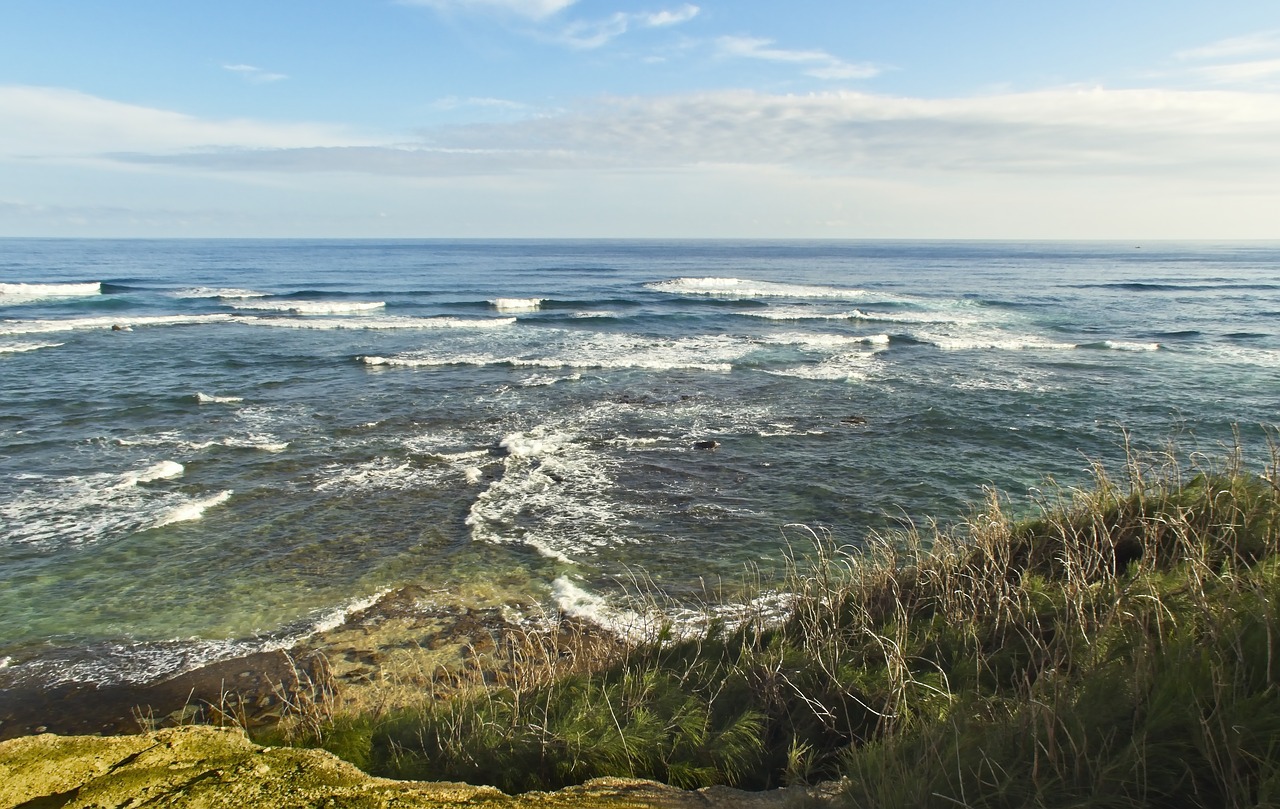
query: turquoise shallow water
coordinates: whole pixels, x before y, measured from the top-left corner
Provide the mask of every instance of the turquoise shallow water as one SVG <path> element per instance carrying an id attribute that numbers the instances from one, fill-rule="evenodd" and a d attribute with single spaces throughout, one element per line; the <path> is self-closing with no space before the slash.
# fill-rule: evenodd
<path id="1" fill-rule="evenodd" d="M 991 485 L 1019 496 L 1051 475 L 1067 484 L 1085 481 L 1090 460 L 1116 461 L 1125 428 L 1142 444 L 1172 439 L 1212 452 L 1236 430 L 1254 443 L 1280 410 L 1280 245 L 858 242 L 453 242 L 0 240 L 0 678 L 143 679 L 296 635 L 390 586 L 421 582 L 441 600 L 520 599 L 569 609 L 596 609 L 640 576 L 678 597 L 754 566 L 776 569 L 798 524 L 826 527 L 843 543 L 907 519 L 959 519 Z"/>

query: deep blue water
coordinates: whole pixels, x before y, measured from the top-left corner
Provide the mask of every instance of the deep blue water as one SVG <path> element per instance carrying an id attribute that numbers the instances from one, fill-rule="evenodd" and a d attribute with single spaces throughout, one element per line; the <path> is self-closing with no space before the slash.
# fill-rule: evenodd
<path id="1" fill-rule="evenodd" d="M 846 544 L 907 520 L 961 520 L 991 485 L 1018 498 L 1050 476 L 1068 485 L 1086 482 L 1091 461 L 1118 462 L 1126 429 L 1137 443 L 1216 451 L 1237 430 L 1253 447 L 1280 410 L 1280 244 L 951 243 L 935 242 L 493 242 L 0 240 L 0 663 L 50 679 L 145 678 L 303 631 L 357 601 L 399 584 L 423 583 L 440 603 L 533 603 L 594 611 L 642 577 L 677 597 L 741 577 L 748 564 L 776 570 L 801 524 L 827 529 Z"/>

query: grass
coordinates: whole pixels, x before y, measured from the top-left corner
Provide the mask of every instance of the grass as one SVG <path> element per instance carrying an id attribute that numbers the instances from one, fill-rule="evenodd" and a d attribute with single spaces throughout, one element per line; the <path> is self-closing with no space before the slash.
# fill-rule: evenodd
<path id="1" fill-rule="evenodd" d="M 408 708 L 328 717 L 300 735 L 382 776 L 489 783 L 509 791 L 555 788 L 603 775 L 645 776 L 685 787 L 722 783 L 753 789 L 843 777 L 840 801 L 854 807 L 1061 807 L 1090 806 L 1247 807 L 1280 805 L 1280 474 L 1275 451 L 1268 469 L 1249 473 L 1237 453 L 1218 463 L 1131 459 L 1118 482 L 1098 467 L 1090 488 L 1045 496 L 1030 519 L 1012 519 L 997 495 L 959 527 L 883 535 L 854 550 L 815 533 L 816 559 L 794 565 L 782 587 L 793 595 L 791 616 L 779 624 L 757 617 L 734 627 L 716 621 L 695 638 L 676 638 L 669 630 L 639 645 L 608 644 L 583 631 L 514 633 L 473 688 Z"/>

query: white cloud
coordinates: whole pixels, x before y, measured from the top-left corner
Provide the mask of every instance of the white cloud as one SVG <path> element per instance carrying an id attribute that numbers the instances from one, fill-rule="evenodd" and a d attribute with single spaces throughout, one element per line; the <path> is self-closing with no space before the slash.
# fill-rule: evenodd
<path id="1" fill-rule="evenodd" d="M 433 128 L 415 142 L 359 138 L 323 127 L 208 121 L 61 92 L 30 93 L 22 105 L 11 101 L 22 92 L 0 89 L 0 113 L 20 125 L 6 128 L 0 142 L 4 154 L 73 155 L 131 165 L 174 166 L 275 175 L 340 172 L 411 177 L 499 176 L 541 171 L 678 170 L 711 165 L 774 167 L 809 173 L 878 176 L 895 174 L 1136 177 L 1274 184 L 1280 180 L 1280 95 L 1213 91 L 1069 89 L 951 99 L 892 97 L 850 92 L 803 95 L 772 95 L 745 91 L 608 99 L 578 108 L 519 120 Z"/>
<path id="2" fill-rule="evenodd" d="M 717 40 L 718 51 L 724 56 L 812 66 L 805 73 L 816 78 L 831 79 L 853 79 L 870 78 L 880 74 L 882 70 L 874 65 L 848 63 L 822 50 L 793 50 L 774 47 L 774 41 L 769 39 L 738 36 L 724 36 Z"/>
<path id="3" fill-rule="evenodd" d="M 1191 76 L 1214 84 L 1249 84 L 1280 76 L 1280 58 L 1200 66 L 1189 70 Z"/>
<path id="4" fill-rule="evenodd" d="M 289 78 L 286 74 L 270 72 L 255 66 L 244 64 L 225 64 L 221 67 L 240 76 L 245 80 L 255 84 L 275 82 Z"/>
<path id="5" fill-rule="evenodd" d="M 1194 63 L 1176 72 L 1196 81 L 1209 84 L 1264 87 L 1280 76 L 1280 28 L 1217 41 L 1203 46 L 1182 51 L 1174 55 L 1180 61 Z"/>
<path id="6" fill-rule="evenodd" d="M 510 111 L 525 111 L 532 108 L 528 105 L 523 103 L 505 99 L 488 97 L 477 97 L 459 98 L 455 96 L 449 96 L 438 99 L 431 104 L 432 108 L 444 111 L 449 111 L 470 108 L 495 109 Z"/>
<path id="7" fill-rule="evenodd" d="M 190 150 L 228 147 L 240 149 L 283 149 L 328 146 L 366 145 L 379 142 L 339 127 L 300 123 L 277 124 L 244 119 L 210 120 L 167 110 L 122 103 L 66 89 L 9 85 L 0 87 L 0 118 L 7 124 L 0 128 L 0 158 L 53 158 L 64 157 L 97 158 L 102 154 L 121 151 L 167 154 Z"/>
<path id="8" fill-rule="evenodd" d="M 667 27 L 687 22 L 697 16 L 700 10 L 697 6 L 687 4 L 677 10 L 652 13 L 632 13 L 618 12 L 604 19 L 574 21 L 563 28 L 556 39 L 563 44 L 580 49 L 593 49 L 601 47 L 636 26 L 647 28 Z"/>
<path id="9" fill-rule="evenodd" d="M 537 20 L 549 17 L 575 4 L 578 0 L 399 0 L 403 4 L 430 7 L 442 12 L 460 11 L 465 12 L 487 12 L 494 11 L 511 14 Z"/>
<path id="10" fill-rule="evenodd" d="M 1185 50 L 1176 54 L 1177 58 L 1184 60 L 1211 60 L 1249 56 L 1280 52 L 1280 30 L 1269 30 L 1243 36 L 1219 40 L 1200 47 Z"/>
<path id="11" fill-rule="evenodd" d="M 643 25 L 650 27 L 662 27 L 684 23 L 696 17 L 700 12 L 700 7 L 690 4 L 686 4 L 677 10 L 666 10 L 654 13 L 636 15 Z"/>

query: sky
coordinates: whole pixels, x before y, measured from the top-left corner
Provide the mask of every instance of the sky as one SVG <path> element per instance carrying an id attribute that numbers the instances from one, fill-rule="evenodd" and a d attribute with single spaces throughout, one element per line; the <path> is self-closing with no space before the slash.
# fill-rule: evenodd
<path id="1" fill-rule="evenodd" d="M 1280 239 L 1280 5 L 1273 0 L 1077 0 L 1071 3 L 957 0 L 695 0 L 116 0 L 4 0 L 0 5 L 0 236 L 162 237 Z"/>

